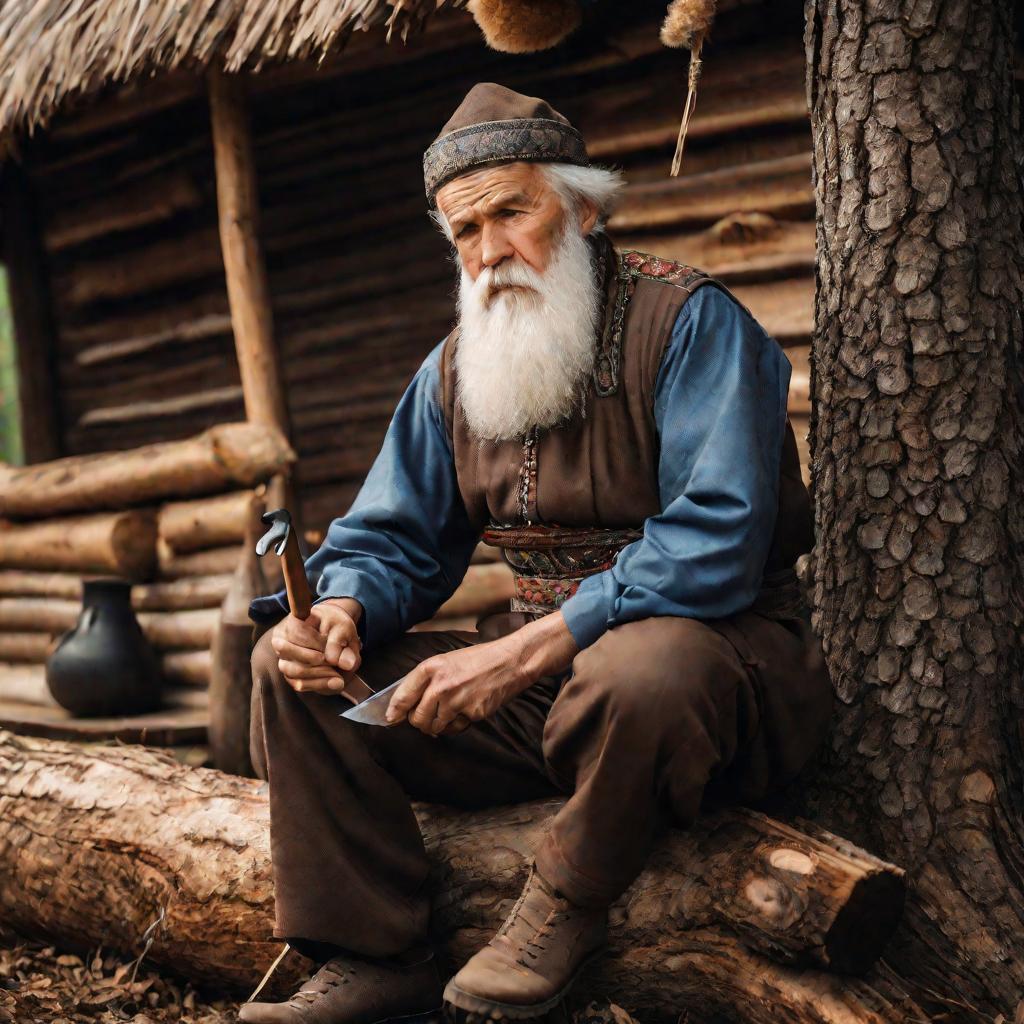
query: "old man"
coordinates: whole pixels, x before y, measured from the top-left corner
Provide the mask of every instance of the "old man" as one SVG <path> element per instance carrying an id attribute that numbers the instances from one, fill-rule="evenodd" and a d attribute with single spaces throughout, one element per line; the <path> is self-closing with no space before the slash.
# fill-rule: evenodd
<path id="1" fill-rule="evenodd" d="M 474 86 L 423 158 L 428 203 L 456 252 L 460 274 L 458 326 L 426 360 L 401 400 L 374 466 L 350 512 L 333 522 L 322 547 L 306 564 L 319 596 L 309 621 L 286 617 L 282 595 L 255 602 L 253 618 L 277 623 L 254 650 L 253 756 L 269 785 L 278 933 L 323 965 L 289 1002 L 247 1004 L 241 1019 L 270 1024 L 368 1024 L 435 1011 L 442 1002 L 493 1019 L 537 1018 L 560 1002 L 578 971 L 604 945 L 608 907 L 636 877 L 661 829 L 691 824 L 705 800 L 755 800 L 799 771 L 823 735 L 832 694 L 808 633 L 792 565 L 812 544 L 809 505 L 786 412 L 790 366 L 779 347 L 725 289 L 699 270 L 612 246 L 602 229 L 623 183 L 617 173 L 591 166 L 582 136 L 549 104 L 490 83 Z M 476 808 L 559 794 L 568 797 L 537 852 L 521 897 L 498 932 L 445 986 L 428 939 L 428 865 L 410 799 Z M 458 586 L 480 539 L 501 549 L 516 576 L 513 609 L 479 622 L 478 632 L 405 632 L 430 617 Z M 389 706 L 390 729 L 341 719 L 346 674 L 355 671 L 375 690 L 404 677 Z"/>

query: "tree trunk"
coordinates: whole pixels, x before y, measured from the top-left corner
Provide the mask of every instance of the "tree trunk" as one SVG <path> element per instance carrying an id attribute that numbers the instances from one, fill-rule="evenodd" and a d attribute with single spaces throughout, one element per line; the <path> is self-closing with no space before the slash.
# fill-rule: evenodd
<path id="1" fill-rule="evenodd" d="M 1024 1012 L 1024 809 L 1022 729 L 1024 649 L 1021 645 L 1024 515 L 1021 345 L 1024 259 L 1020 124 L 1013 77 L 1014 29 L 1010 0 L 897 3 L 892 0 L 807 0 L 808 87 L 815 142 L 819 274 L 813 366 L 813 480 L 819 538 L 814 571 L 815 617 L 841 704 L 826 787 L 817 792 L 819 820 L 892 857 L 910 870 L 909 912 L 887 957 L 920 1001 L 958 1021 L 987 1021 Z"/>
<path id="2" fill-rule="evenodd" d="M 147 956 L 193 977 L 245 987 L 255 984 L 280 946 L 271 939 L 273 909 L 267 800 L 263 784 L 207 770 L 186 768 L 165 754 L 139 747 L 85 747 L 0 733 L 0 914 L 6 923 L 23 931 L 141 952 L 145 930 L 158 921 Z M 739 1017 L 750 1024 L 796 1022 L 898 1024 L 904 1011 L 864 983 L 807 967 L 774 965 L 764 954 L 801 964 L 872 954 L 899 912 L 901 872 L 829 835 L 810 837 L 748 811 L 709 816 L 689 833 L 674 833 L 662 842 L 638 881 L 613 909 L 611 949 L 580 990 L 601 986 L 647 1019 L 676 1020 L 681 1007 Z M 529 857 L 558 800 L 470 814 L 420 806 L 417 814 L 433 859 L 434 929 L 460 963 L 499 925 L 522 885 Z M 279 979 L 282 990 L 294 983 L 295 965 Z"/>

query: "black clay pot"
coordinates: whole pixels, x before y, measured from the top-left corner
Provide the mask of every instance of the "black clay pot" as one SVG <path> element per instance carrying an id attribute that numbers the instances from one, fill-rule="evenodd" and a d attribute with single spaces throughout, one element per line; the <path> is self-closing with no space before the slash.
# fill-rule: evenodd
<path id="1" fill-rule="evenodd" d="M 136 714 L 156 709 L 161 703 L 162 677 L 160 664 L 135 618 L 130 601 L 131 585 L 125 581 L 112 579 L 85 581 L 82 612 L 75 627 L 65 634 L 46 662 L 47 682 L 52 695 L 59 704 L 77 716 L 115 716 Z"/>

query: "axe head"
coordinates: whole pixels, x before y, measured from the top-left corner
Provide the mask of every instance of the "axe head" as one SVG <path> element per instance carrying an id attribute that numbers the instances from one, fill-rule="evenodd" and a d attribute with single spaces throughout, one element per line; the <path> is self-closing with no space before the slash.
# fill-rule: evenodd
<path id="1" fill-rule="evenodd" d="M 284 508 L 264 513 L 261 518 L 264 523 L 269 524 L 270 528 L 257 543 L 256 548 L 257 555 L 263 557 L 272 546 L 279 557 L 283 554 L 292 530 L 292 522 L 289 512 Z"/>

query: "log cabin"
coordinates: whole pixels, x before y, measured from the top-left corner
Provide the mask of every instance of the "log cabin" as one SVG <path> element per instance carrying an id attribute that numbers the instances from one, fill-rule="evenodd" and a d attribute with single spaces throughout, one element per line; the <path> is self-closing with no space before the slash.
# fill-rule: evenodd
<path id="1" fill-rule="evenodd" d="M 814 300 L 814 213 L 800 0 L 720 0 L 680 177 L 668 176 L 686 91 L 688 55 L 658 41 L 666 0 L 636 0 L 624 19 L 609 0 L 588 3 L 583 28 L 551 51 L 513 56 L 488 49 L 463 0 L 201 1 L 189 4 L 96 0 L 77 6 L 15 0 L 0 6 L 0 254 L 13 314 L 20 437 L 27 464 L 125 451 L 120 467 L 149 461 L 147 445 L 205 446 L 208 430 L 239 421 L 283 432 L 298 456 L 285 497 L 307 530 L 319 531 L 347 508 L 369 468 L 399 397 L 423 358 L 451 328 L 455 280 L 448 244 L 428 219 L 422 187 L 421 154 L 473 82 L 490 79 L 550 100 L 582 129 L 594 160 L 623 168 L 630 186 L 608 229 L 615 242 L 700 266 L 724 281 L 786 349 L 794 368 L 790 412 L 801 445 L 809 418 L 808 359 Z M 209 535 L 214 506 L 162 505 L 150 572 L 137 567 L 134 601 L 168 678 L 185 687 L 193 733 L 165 729 L 169 743 L 204 734 L 209 715 L 201 687 L 218 672 L 210 651 L 220 601 L 239 558 L 240 517 L 205 551 L 172 536 L 175 518 Z M 67 535 L 67 521 L 4 530 L 8 558 L 0 558 L 0 699 L 19 703 L 0 723 L 49 735 L 49 725 L 29 723 L 23 701 L 48 702 L 41 663 L 76 614 L 83 574 L 113 568 L 80 550 L 60 563 L 37 554 L 47 537 Z M 60 508 L 33 495 L 44 477 L 63 493 L 63 515 L 92 510 L 94 518 L 75 526 L 109 547 L 99 516 L 120 523 L 109 487 L 84 507 L 78 485 L 58 464 L 11 485 L 17 471 L 0 466 L 0 515 L 54 515 Z M 472 628 L 478 614 L 508 599 L 512 578 L 503 566 L 477 564 L 440 615 L 447 627 Z M 110 735 L 156 742 L 157 727 L 120 721 L 60 723 L 55 735 Z M 192 495 L 165 492 L 162 503 Z"/>
<path id="2" fill-rule="evenodd" d="M 446 243 L 427 219 L 421 184 L 420 154 L 472 82 L 491 79 L 548 99 L 581 127 L 594 159 L 624 168 L 631 185 L 609 229 L 615 242 L 699 265 L 722 278 L 786 348 L 794 366 L 791 412 L 802 443 L 809 413 L 808 360 L 814 293 L 813 199 L 800 1 L 727 0 L 704 52 L 704 73 L 680 178 L 667 176 L 687 84 L 687 54 L 662 47 L 657 36 L 665 0 L 637 0 L 625 18 L 599 2 L 580 31 L 556 50 L 515 57 L 488 50 L 461 0 L 344 0 L 316 3 L 210 0 L 189 4 L 97 0 L 78 6 L 11 0 L 0 13 L 0 228 L 14 314 L 22 436 L 28 463 L 188 437 L 215 423 L 263 417 L 284 426 L 299 457 L 296 480 L 305 526 L 321 529 L 347 507 L 377 450 L 395 403 L 423 357 L 448 331 L 453 315 L 453 272 Z M 248 371 L 268 355 L 280 376 L 275 385 Z"/>

